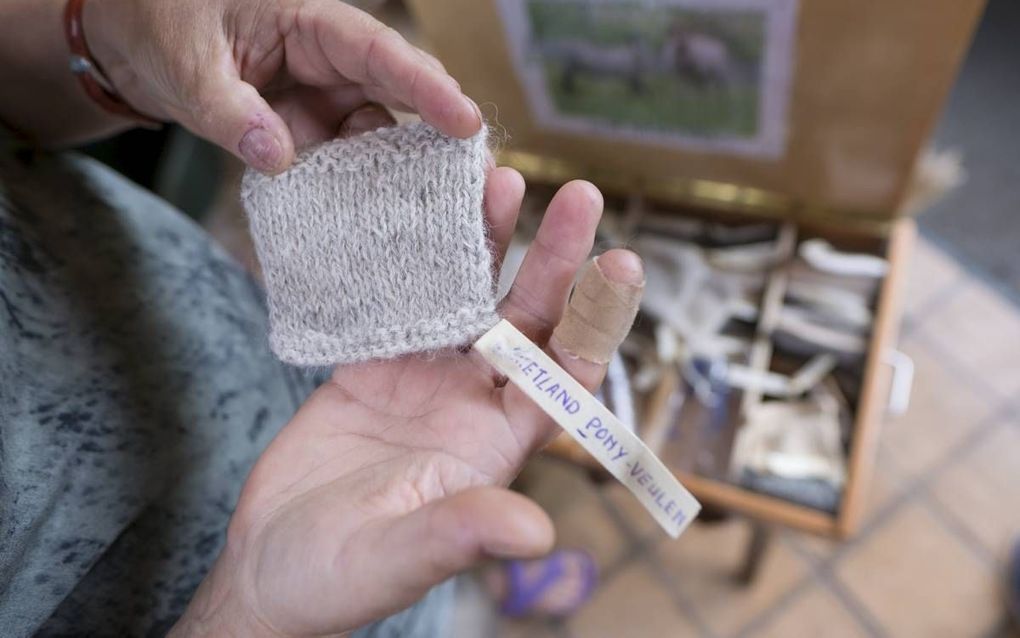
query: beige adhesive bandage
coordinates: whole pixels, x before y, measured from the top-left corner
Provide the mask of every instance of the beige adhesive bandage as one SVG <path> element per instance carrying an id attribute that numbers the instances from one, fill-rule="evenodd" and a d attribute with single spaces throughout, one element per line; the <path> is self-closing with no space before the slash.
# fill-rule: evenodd
<path id="1" fill-rule="evenodd" d="M 553 334 L 567 352 L 583 359 L 601 364 L 608 363 L 618 347 L 629 332 L 639 307 L 645 283 L 631 284 L 612 281 L 605 276 L 598 264 L 596 258 L 586 265 L 576 285 L 563 318 Z"/>

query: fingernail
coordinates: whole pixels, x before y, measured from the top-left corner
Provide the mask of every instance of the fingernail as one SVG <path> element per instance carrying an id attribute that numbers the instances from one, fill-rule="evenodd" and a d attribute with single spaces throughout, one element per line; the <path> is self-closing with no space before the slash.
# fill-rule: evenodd
<path id="1" fill-rule="evenodd" d="M 645 281 L 643 261 L 637 254 L 628 250 L 614 249 L 602 255 L 596 256 L 593 260 L 598 268 L 609 281 L 631 285 L 642 285 Z"/>
<path id="2" fill-rule="evenodd" d="M 478 105 L 469 97 L 465 95 L 464 98 L 465 101 L 476 114 L 478 118 L 480 124 L 484 122 L 482 114 Z"/>
<path id="3" fill-rule="evenodd" d="M 396 121 L 390 113 L 380 106 L 372 105 L 359 108 L 346 118 L 341 126 L 340 135 L 346 137 L 357 135 L 381 128 L 395 125 Z"/>
<path id="4" fill-rule="evenodd" d="M 270 132 L 263 128 L 251 128 L 242 138 L 239 145 L 239 152 L 247 163 L 258 170 L 265 172 L 273 172 L 278 168 L 282 161 L 283 150 L 278 140 Z"/>
<path id="5" fill-rule="evenodd" d="M 602 210 L 604 206 L 604 199 L 602 193 L 595 185 L 588 181 L 584 180 L 573 180 L 566 185 L 568 186 L 584 190 L 587 197 L 592 205 Z"/>

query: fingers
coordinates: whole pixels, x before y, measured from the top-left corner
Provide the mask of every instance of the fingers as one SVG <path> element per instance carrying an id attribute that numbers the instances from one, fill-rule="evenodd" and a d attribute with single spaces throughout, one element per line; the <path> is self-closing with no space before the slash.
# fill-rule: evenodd
<path id="1" fill-rule="evenodd" d="M 493 254 L 493 271 L 498 274 L 514 231 L 525 191 L 525 184 L 522 176 L 516 171 L 507 167 L 500 167 L 490 171 L 487 178 L 484 196 L 484 208 Z"/>
<path id="2" fill-rule="evenodd" d="M 629 331 L 636 315 L 644 287 L 643 267 L 640 258 L 630 251 L 619 249 L 609 251 L 589 262 L 583 270 L 573 291 L 569 305 L 550 342 L 570 353 L 574 357 L 596 363 L 607 364 Z"/>
<path id="3" fill-rule="evenodd" d="M 554 332 L 548 344 L 549 352 L 563 368 L 589 390 L 593 390 L 601 383 L 609 361 L 630 330 L 639 305 L 644 283 L 643 263 L 635 253 L 622 249 L 613 249 L 596 258 L 578 281 L 565 316 Z"/>
<path id="4" fill-rule="evenodd" d="M 316 40 L 330 64 L 344 77 L 371 87 L 377 87 L 392 97 L 388 99 L 378 93 L 369 93 L 372 98 L 382 102 L 407 104 L 425 120 L 446 134 L 457 137 L 468 137 L 480 131 L 482 120 L 478 106 L 463 94 L 457 82 L 430 58 L 409 43 L 393 29 L 386 27 L 366 13 L 340 2 L 325 2 L 317 6 L 320 12 L 315 24 Z"/>
<path id="5" fill-rule="evenodd" d="M 376 104 L 368 104 L 352 112 L 342 123 L 339 133 L 339 137 L 350 137 L 378 129 L 395 125 L 397 120 L 383 107 Z"/>
<path id="6" fill-rule="evenodd" d="M 554 529 L 548 516 L 538 505 L 521 495 L 502 488 L 479 487 L 430 503 L 407 515 L 394 520 L 381 522 L 378 528 L 371 530 L 371 549 L 359 552 L 352 560 L 365 560 L 364 571 L 351 564 L 350 573 L 372 574 L 372 578 L 363 580 L 364 587 L 361 592 L 366 607 L 372 608 L 375 617 L 411 604 L 433 586 L 489 558 L 531 558 L 543 555 L 551 549 L 554 538 Z"/>
<path id="7" fill-rule="evenodd" d="M 380 128 L 395 125 L 397 120 L 383 106 L 369 102 L 363 88 L 353 85 L 328 89 L 308 86 L 286 87 L 277 94 L 269 96 L 269 102 L 288 127 L 297 151 L 338 137 L 348 137 Z"/>
<path id="8" fill-rule="evenodd" d="M 537 344 L 544 345 L 560 320 L 573 279 L 592 249 L 596 228 L 601 215 L 603 202 L 600 192 L 589 182 L 573 181 L 563 186 L 553 198 L 509 292 L 501 307 L 501 314 Z"/>
<path id="9" fill-rule="evenodd" d="M 272 174 L 282 171 L 294 160 L 294 143 L 288 128 L 280 116 L 274 111 L 253 86 L 243 81 L 234 73 L 212 73 L 196 89 L 194 95 L 189 96 L 190 103 L 187 109 L 170 114 L 188 129 L 233 153 L 254 169 Z"/>
<path id="10" fill-rule="evenodd" d="M 397 32 L 386 27 L 367 14 L 344 3 L 323 0 L 301 14 L 292 33 L 302 34 L 302 46 L 314 46 L 315 55 L 303 54 L 306 65 L 319 69 L 299 76 L 315 86 L 293 87 L 274 100 L 275 112 L 252 85 L 241 80 L 235 69 L 207 72 L 198 90 L 169 114 L 188 128 L 231 152 L 255 169 L 271 175 L 285 170 L 293 161 L 295 148 L 327 140 L 338 134 L 351 135 L 351 129 L 336 130 L 348 112 L 368 100 L 418 112 L 424 120 L 450 136 L 468 137 L 478 132 L 483 124 L 479 110 L 437 60 L 409 44 Z M 357 131 L 390 124 L 380 112 L 358 115 L 362 121 L 353 123 Z"/>
<path id="11" fill-rule="evenodd" d="M 284 87 L 274 92 L 264 92 L 272 108 L 283 120 L 289 129 L 296 151 L 335 138 L 338 134 L 345 119 L 369 102 L 361 87 L 350 85 L 326 89 L 312 86 L 297 85 Z"/>
<path id="12" fill-rule="evenodd" d="M 609 360 L 629 331 L 639 304 L 644 281 L 643 267 L 640 258 L 629 250 L 613 249 L 596 258 L 583 273 L 575 288 L 566 314 L 548 342 L 547 353 L 568 373 L 590 391 L 594 391 L 603 380 Z M 529 453 L 544 446 L 559 430 L 553 421 L 516 386 L 507 386 L 504 398 L 506 408 L 525 452 Z"/>

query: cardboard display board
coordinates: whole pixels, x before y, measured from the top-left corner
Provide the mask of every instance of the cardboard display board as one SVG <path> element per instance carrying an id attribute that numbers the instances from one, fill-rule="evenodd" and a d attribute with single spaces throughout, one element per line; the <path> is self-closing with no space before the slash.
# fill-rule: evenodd
<path id="1" fill-rule="evenodd" d="M 898 212 L 918 157 L 936 121 L 983 7 L 983 0 L 903 0 L 891 3 L 878 0 L 603 0 L 409 0 L 428 44 L 485 112 L 507 130 L 507 147 L 517 158 L 538 158 L 561 173 L 607 179 L 622 190 L 643 191 L 655 183 L 685 199 L 685 183 L 720 188 L 733 184 L 793 208 L 813 209 L 860 219 L 888 219 Z"/>

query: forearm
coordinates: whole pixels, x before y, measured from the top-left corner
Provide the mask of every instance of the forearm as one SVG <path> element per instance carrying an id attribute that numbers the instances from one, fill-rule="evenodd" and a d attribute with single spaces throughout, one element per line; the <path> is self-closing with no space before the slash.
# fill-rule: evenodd
<path id="1" fill-rule="evenodd" d="M 106 113 L 86 95 L 69 69 L 69 50 L 63 33 L 62 20 L 64 0 L 0 0 L 4 17 L 0 24 L 0 86 L 6 87 L 0 103 L 0 120 L 34 142 L 46 146 L 69 145 L 112 133 L 131 126 L 130 121 Z M 85 27 L 88 34 L 88 5 L 86 5 Z"/>

